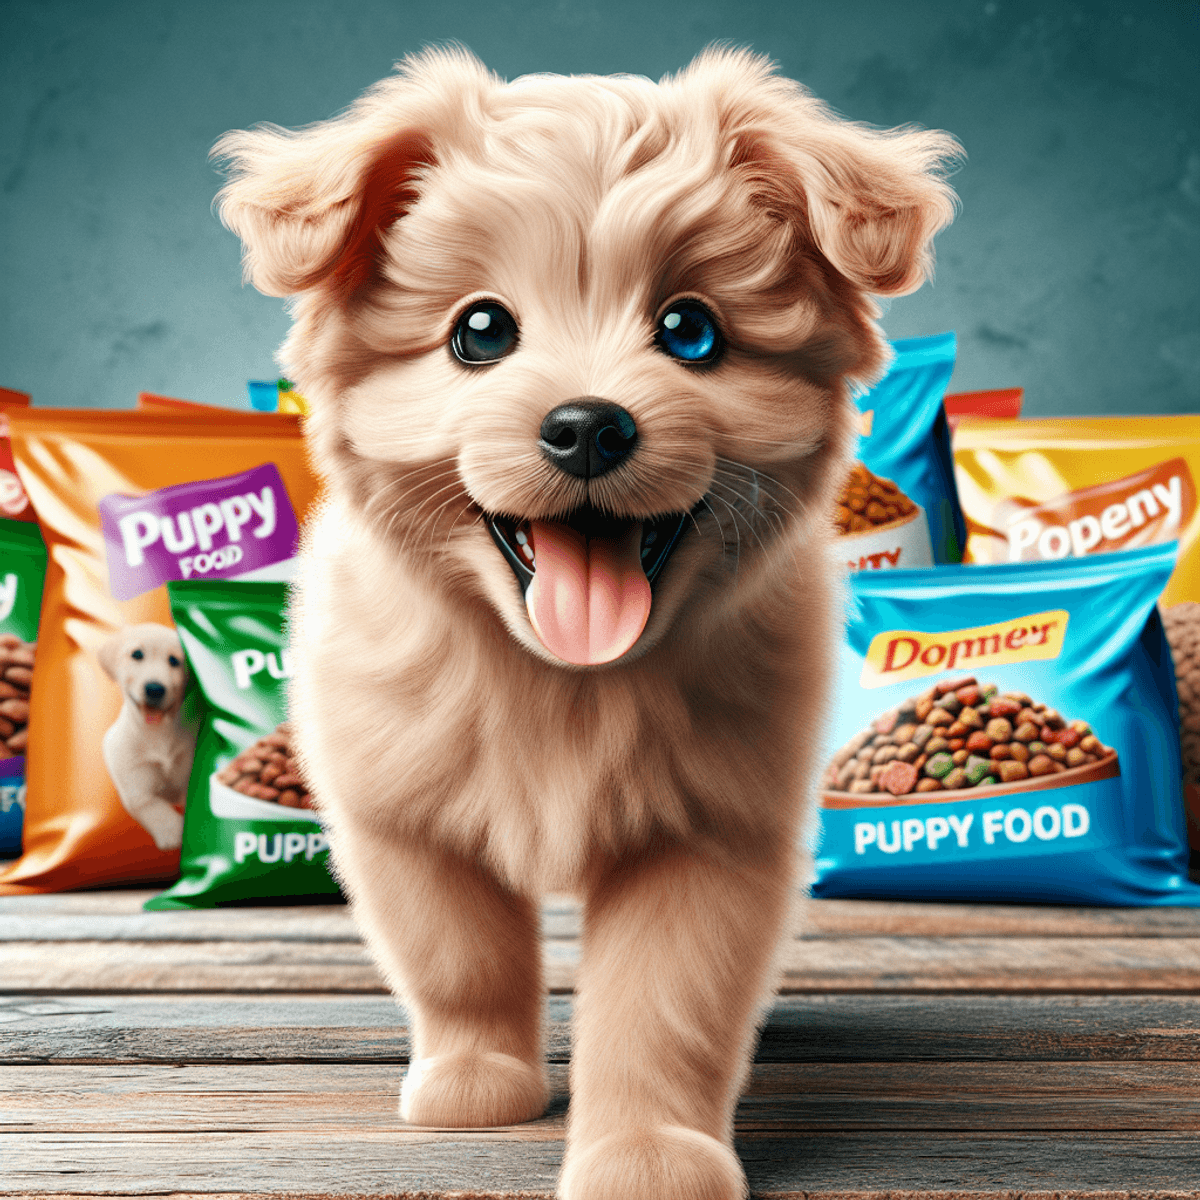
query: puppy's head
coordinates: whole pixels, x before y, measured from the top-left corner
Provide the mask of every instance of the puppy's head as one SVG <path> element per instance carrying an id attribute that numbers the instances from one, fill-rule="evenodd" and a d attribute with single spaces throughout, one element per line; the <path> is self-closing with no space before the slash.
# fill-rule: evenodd
<path id="1" fill-rule="evenodd" d="M 178 712 L 186 690 L 187 670 L 179 636 L 173 628 L 154 623 L 145 623 L 121 628 L 101 646 L 97 655 L 101 665 L 119 686 L 126 701 L 134 706 L 146 724 L 155 725 Z"/>
<path id="2" fill-rule="evenodd" d="M 909 130 L 880 132 L 845 122 L 750 53 L 708 52 L 673 79 L 530 76 L 505 85 L 465 53 L 430 52 L 409 60 L 338 119 L 294 133 L 272 128 L 227 135 L 215 151 L 231 164 L 231 180 L 220 196 L 221 218 L 244 239 L 246 276 L 266 294 L 293 296 L 296 322 L 281 359 L 314 407 L 309 427 L 321 469 L 397 549 L 447 587 L 488 602 L 525 646 L 556 663 L 600 664 L 643 652 L 689 611 L 794 563 L 796 540 L 824 538 L 852 439 L 851 389 L 877 380 L 887 362 L 873 297 L 914 291 L 931 270 L 931 237 L 953 217 L 954 197 L 941 175 L 959 149 L 947 134 Z"/>

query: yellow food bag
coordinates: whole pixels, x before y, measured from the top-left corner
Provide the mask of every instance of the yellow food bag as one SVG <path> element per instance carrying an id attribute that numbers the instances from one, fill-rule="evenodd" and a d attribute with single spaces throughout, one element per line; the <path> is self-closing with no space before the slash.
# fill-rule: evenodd
<path id="1" fill-rule="evenodd" d="M 1179 680 L 1181 743 L 1192 851 L 1200 852 L 1200 518 L 1196 485 L 1200 478 L 1200 415 L 1001 420 L 964 417 L 957 426 L 954 444 L 956 483 L 967 526 L 965 563 L 995 563 L 1057 559 L 1118 552 L 1155 544 L 1178 541 L 1177 563 L 1160 601 Z"/>
<path id="2" fill-rule="evenodd" d="M 1047 560 L 1115 552 L 1153 544 L 1179 541 L 1178 563 L 1160 602 L 1164 608 L 1183 601 L 1200 601 L 1200 526 L 1196 480 L 1200 478 L 1200 416 L 1053 418 L 1015 421 L 963 418 L 956 431 L 955 464 L 957 485 L 967 524 L 966 562 L 983 563 Z"/>

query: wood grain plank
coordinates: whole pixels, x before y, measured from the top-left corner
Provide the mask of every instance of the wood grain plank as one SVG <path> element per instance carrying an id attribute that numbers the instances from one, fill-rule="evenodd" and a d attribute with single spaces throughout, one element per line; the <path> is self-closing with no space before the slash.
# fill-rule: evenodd
<path id="1" fill-rule="evenodd" d="M 1192 996 L 940 995 L 933 1004 L 928 996 L 879 994 L 777 997 L 763 1028 L 756 1057 L 763 1062 L 958 1060 L 962 1061 L 1200 1061 L 1200 1004 Z M 63 1063 L 348 1062 L 404 1063 L 409 1055 L 407 1017 L 390 997 L 370 995 L 216 995 L 17 996 L 0 999 L 0 1062 L 11 1065 Z M 547 1006 L 547 1055 L 552 1062 L 569 1060 L 572 997 L 551 996 Z"/>
<path id="2" fill-rule="evenodd" d="M 317 1191 L 359 1196 L 402 1191 L 441 1193 L 481 1188 L 507 1195 L 528 1189 L 552 1194 L 562 1155 L 562 1141 L 518 1142 L 504 1134 L 468 1133 L 447 1141 L 436 1135 L 325 1131 L 319 1136 L 305 1130 L 264 1134 L 200 1133 L 184 1138 L 168 1133 L 89 1135 L 40 1134 L 0 1136 L 0 1193 L 71 1190 L 136 1195 L 183 1192 L 265 1192 L 272 1195 Z"/>
<path id="3" fill-rule="evenodd" d="M 1200 938 L 1004 938 L 858 937 L 799 940 L 784 948 L 781 992 L 792 993 L 888 991 L 901 992 L 1200 992 Z M 59 942 L 15 941 L 0 944 L 0 988 L 5 992 L 384 992 L 382 980 L 362 947 L 350 942 L 222 941 L 185 942 L 97 941 Z M 572 991 L 580 952 L 577 942 L 550 940 L 544 943 L 544 969 L 550 991 Z"/>
<path id="4" fill-rule="evenodd" d="M 244 942 L 219 940 L 190 942 L 94 941 L 60 942 L 18 941 L 0 943 L 0 978 L 6 991 L 176 991 L 181 992 L 236 991 L 262 992 L 287 991 L 379 992 L 387 990 L 363 948 L 356 943 L 292 942 L 265 940 Z"/>
<path id="5" fill-rule="evenodd" d="M 743 1136 L 827 1131 L 930 1132 L 1074 1131 L 1085 1132 L 1196 1130 L 1200 1125 L 1200 1074 L 1192 1064 L 1170 1063 L 989 1063 L 756 1064 L 737 1112 L 736 1129 Z M 190 1140 L 198 1134 L 226 1132 L 263 1133 L 309 1130 L 315 1138 L 335 1132 L 392 1131 L 403 1137 L 418 1133 L 458 1140 L 462 1131 L 419 1130 L 402 1123 L 397 1110 L 402 1067 L 376 1064 L 228 1064 L 220 1066 L 72 1066 L 0 1068 L 0 1132 L 51 1134 L 175 1133 Z M 566 1064 L 549 1067 L 553 1099 L 545 1117 L 497 1130 L 522 1143 L 564 1137 L 568 1085 Z"/>
<path id="6" fill-rule="evenodd" d="M 25 915 L 0 912 L 0 944 L 24 941 L 55 942 L 100 941 L 187 942 L 220 940 L 231 942 L 255 941 L 339 943 L 360 944 L 361 938 L 346 909 L 333 906 L 274 910 L 258 908 L 134 913 L 35 914 Z"/>
<path id="7" fill-rule="evenodd" d="M 965 1194 L 1007 1200 L 1015 1193 L 1049 1193 L 1057 1200 L 1068 1200 L 1072 1194 L 1153 1192 L 1170 1189 L 1195 1196 L 1200 1174 L 1200 1148 L 1193 1133 L 1088 1135 L 1024 1132 L 987 1135 L 963 1134 L 799 1134 L 792 1137 L 740 1137 L 736 1146 L 754 1191 L 763 1195 L 803 1196 L 810 1200 L 824 1193 L 838 1195 L 840 1200 L 862 1200 L 863 1194 L 884 1193 L 891 1200 L 913 1200 L 934 1194 L 957 1200 Z"/>
<path id="8" fill-rule="evenodd" d="M 141 905 L 157 892 L 144 889 L 116 889 L 112 891 L 0 897 L 0 941 L 45 940 L 189 940 L 358 941 L 358 935 L 347 907 L 341 904 L 228 907 L 219 909 L 144 912 Z M 797 937 L 921 936 L 1058 937 L 1200 937 L 1200 908 L 1080 908 L 987 904 L 950 904 L 852 900 L 808 900 Z M 547 897 L 541 909 L 545 936 L 570 940 L 580 936 L 580 905 L 567 897 Z"/>
<path id="9" fill-rule="evenodd" d="M 1200 908 L 1096 908 L 993 904 L 954 904 L 858 900 L 814 900 L 805 903 L 800 937 L 915 936 L 951 937 L 972 936 L 1003 937 L 1200 937 Z"/>
<path id="10" fill-rule="evenodd" d="M 999 1191 L 953 1189 L 932 1191 L 892 1190 L 839 1190 L 785 1191 L 752 1190 L 751 1200 L 1084 1200 L 1197 1200 L 1197 1189 L 1090 1189 L 1085 1192 L 1063 1192 L 1059 1190 L 1003 1189 Z M 372 1192 L 370 1200 L 554 1200 L 554 1193 L 546 1191 L 473 1189 L 466 1191 L 389 1190 Z M 318 1200 L 350 1200 L 350 1194 L 343 1192 L 271 1193 L 229 1192 L 172 1192 L 167 1200 Z M 72 1192 L 44 1193 L 0 1191 L 9 1200 L 82 1200 L 86 1193 Z M 131 1194 L 104 1193 L 108 1200 L 131 1200 Z"/>
<path id="11" fill-rule="evenodd" d="M 307 1129 L 266 1134 L 206 1133 L 184 1139 L 168 1133 L 0 1135 L 0 1193 L 123 1195 L 226 1193 L 272 1196 L 444 1196 L 456 1192 L 509 1199 L 528 1193 L 551 1197 L 563 1147 L 556 1141 L 516 1143 L 502 1134 L 459 1134 L 448 1140 L 435 1135 L 329 1131 L 316 1138 Z M 1020 1195 L 1060 1200 L 1085 1192 L 1090 1200 L 1195 1196 L 1200 1173 L 1200 1145 L 1193 1133 L 1079 1133 L 917 1134 L 897 1132 L 744 1136 L 736 1142 L 755 1197 L 768 1200 L 832 1198 L 906 1200 L 1013 1200 Z"/>
<path id="12" fill-rule="evenodd" d="M 1200 940 L 1183 938 L 975 938 L 904 937 L 865 937 L 795 941 L 784 949 L 782 992 L 886 990 L 891 991 L 1093 991 L 1111 994 L 1152 991 L 1200 991 Z"/>
<path id="13" fill-rule="evenodd" d="M 839 1188 L 835 1190 L 784 1191 L 752 1189 L 751 1200 L 1198 1200 L 1196 1188 L 1108 1189 L 1090 1189 L 1085 1192 L 1028 1189 L 972 1190 L 848 1190 Z M 555 1200 L 554 1193 L 549 1191 L 473 1189 L 466 1191 L 390 1190 L 371 1192 L 371 1200 Z M 280 1193 L 250 1192 L 172 1192 L 165 1200 L 350 1200 L 351 1194 L 344 1192 L 294 1192 Z M 75 1192 L 39 1193 L 0 1191 L 9 1200 L 84 1200 L 85 1193 Z M 104 1193 L 106 1200 L 131 1200 L 132 1194 Z"/>
<path id="14" fill-rule="evenodd" d="M 307 1130 L 315 1137 L 338 1132 L 391 1131 L 404 1138 L 459 1140 L 463 1131 L 409 1126 L 398 1117 L 398 1096 L 404 1068 L 398 1065 L 356 1064 L 230 1064 L 219 1066 L 140 1066 L 0 1067 L 0 1133 L 108 1134 L 133 1131 L 174 1133 L 184 1137 L 223 1132 L 265 1133 Z M 487 1129 L 486 1134 L 526 1143 L 564 1137 L 568 1081 L 565 1063 L 548 1067 L 553 1096 L 547 1114 L 531 1122 Z"/>

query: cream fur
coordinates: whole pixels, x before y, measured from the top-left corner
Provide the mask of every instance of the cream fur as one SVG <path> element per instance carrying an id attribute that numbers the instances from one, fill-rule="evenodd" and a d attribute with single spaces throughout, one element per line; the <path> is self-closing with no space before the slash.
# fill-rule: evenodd
<path id="1" fill-rule="evenodd" d="M 840 582 L 828 559 L 833 501 L 854 437 L 850 389 L 876 380 L 887 363 L 872 295 L 913 291 L 931 271 L 931 237 L 953 217 L 954 197 L 941 176 L 958 147 L 945 133 L 853 126 L 748 52 L 710 51 L 673 79 L 528 77 L 505 85 L 464 52 L 431 51 L 408 60 L 339 118 L 295 133 L 269 128 L 228 135 L 217 147 L 232 169 L 219 212 L 244 241 L 247 277 L 266 293 L 291 296 L 295 323 L 280 360 L 314 408 L 307 430 L 328 497 L 306 534 L 302 581 L 293 610 L 293 716 L 308 777 L 330 828 L 336 863 L 370 947 L 413 1019 L 414 1055 L 401 1098 L 405 1119 L 430 1126 L 483 1126 L 531 1119 L 546 1104 L 537 898 L 549 889 L 576 892 L 585 902 L 568 1150 L 559 1192 L 567 1200 L 732 1200 L 746 1187 L 731 1146 L 732 1118 L 795 890 L 840 621 Z M 549 519 L 585 502 L 634 519 L 695 508 L 695 519 L 658 583 L 648 625 L 631 650 L 609 666 L 578 668 L 559 663 L 534 636 L 514 578 L 484 529 L 483 513 Z M 617 401 L 637 419 L 638 451 L 619 469 L 585 482 L 557 471 L 537 453 L 538 424 L 552 407 L 585 395 Z M 682 296 L 703 300 L 721 321 L 728 351 L 713 368 L 686 367 L 654 347 L 654 322 L 666 303 Z M 504 303 L 521 328 L 517 352 L 485 368 L 463 367 L 446 348 L 457 316 L 481 297 Z"/>

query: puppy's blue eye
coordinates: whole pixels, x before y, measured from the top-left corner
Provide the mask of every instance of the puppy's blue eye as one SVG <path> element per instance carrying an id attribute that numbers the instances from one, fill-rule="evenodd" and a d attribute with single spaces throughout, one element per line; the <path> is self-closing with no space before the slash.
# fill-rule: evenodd
<path id="1" fill-rule="evenodd" d="M 169 665 L 172 667 L 176 667 L 180 666 L 180 662 L 179 658 L 173 655 L 169 655 L 168 658 Z"/>
<path id="2" fill-rule="evenodd" d="M 144 652 L 140 649 L 136 649 L 131 652 L 131 656 L 134 660 L 141 661 L 144 657 Z"/>
<path id="3" fill-rule="evenodd" d="M 471 364 L 493 362 L 507 355 L 517 346 L 518 334 L 516 321 L 507 310 L 495 302 L 481 302 L 470 307 L 458 320 L 451 341 L 453 352 L 460 361 Z"/>
<path id="4" fill-rule="evenodd" d="M 684 300 L 673 304 L 660 318 L 656 335 L 657 344 L 672 357 L 687 363 L 709 363 L 718 356 L 722 348 L 721 336 L 714 317 L 704 306 L 697 302 Z"/>

